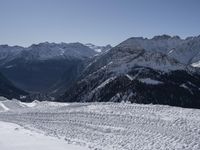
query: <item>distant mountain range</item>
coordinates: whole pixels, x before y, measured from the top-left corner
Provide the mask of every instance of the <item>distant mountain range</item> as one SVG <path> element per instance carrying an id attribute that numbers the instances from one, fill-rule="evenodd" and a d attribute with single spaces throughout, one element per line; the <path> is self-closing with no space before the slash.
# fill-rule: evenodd
<path id="1" fill-rule="evenodd" d="M 200 36 L 183 39 L 177 36 L 162 35 L 156 36 L 151 39 L 140 37 L 129 38 L 115 47 L 108 46 L 96 46 L 92 44 L 70 43 L 46 43 L 35 44 L 26 48 L 18 46 L 11 47 L 6 45 L 0 45 L 0 70 L 13 84 L 21 89 L 30 93 L 24 100 L 53 100 L 65 102 L 91 102 L 98 101 L 115 102 L 128 101 L 138 103 L 144 103 L 163 104 L 176 106 L 200 108 Z"/>
<path id="2" fill-rule="evenodd" d="M 30 93 L 35 98 L 39 98 L 38 95 L 40 95 L 41 101 L 44 97 L 43 95 L 51 95 L 53 96 L 63 94 L 66 88 L 72 84 L 83 70 L 85 63 L 93 57 L 110 49 L 112 46 L 97 46 L 90 44 L 90 46 L 85 45 L 80 43 L 52 43 L 44 42 L 46 43 L 34 44 L 29 47 L 12 46 L 4 45 L 0 45 L 0 70 L 13 84 L 22 89 Z M 46 98 L 49 99 L 49 96 Z"/>

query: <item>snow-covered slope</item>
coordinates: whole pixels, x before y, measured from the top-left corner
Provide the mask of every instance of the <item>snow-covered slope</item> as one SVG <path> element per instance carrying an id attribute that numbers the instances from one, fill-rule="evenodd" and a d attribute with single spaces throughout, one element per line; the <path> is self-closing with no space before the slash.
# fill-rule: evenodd
<path id="1" fill-rule="evenodd" d="M 60 139 L 60 140 L 54 137 L 45 136 L 44 134 L 32 130 L 28 130 L 16 124 L 5 122 L 0 122 L 0 134 L 1 132 L 0 141 L 0 149 L 3 150 L 12 150 L 10 149 L 19 150 L 45 150 L 71 150 L 89 150 L 88 148 L 79 146 L 77 145 L 68 144 L 64 139 Z"/>
<path id="2" fill-rule="evenodd" d="M 76 42 L 78 43 L 55 43 L 43 42 L 45 43 L 34 44 L 28 47 L 12 46 L 4 45 L 0 45 L 0 63 L 1 65 L 14 59 L 18 59 L 35 60 L 41 60 L 56 59 L 65 57 L 68 58 L 76 58 L 81 59 L 94 56 L 98 52 L 95 52 L 95 50 L 83 44 Z"/>
<path id="3" fill-rule="evenodd" d="M 78 43 L 55 43 L 43 42 L 45 43 L 34 44 L 28 47 L 12 46 L 4 45 L 0 45 L 0 62 L 1 60 L 4 65 L 4 63 L 12 60 L 18 58 L 24 58 L 27 60 L 46 60 L 50 59 L 69 58 L 76 58 L 80 59 L 92 57 L 98 53 L 100 52 L 104 52 L 112 48 L 111 47 L 110 45 L 104 46 L 97 46 L 90 43 L 91 44 L 84 44 L 86 45 L 76 42 Z"/>
<path id="4" fill-rule="evenodd" d="M 13 111 L 1 112 L 0 115 L 0 121 L 15 123 L 13 124 L 0 122 L 0 149 L 5 150 L 3 148 L 19 150 L 23 150 L 23 148 L 31 149 L 31 148 L 48 150 L 52 148 L 58 150 L 64 148 L 68 150 L 73 150 L 73 146 L 75 148 L 97 150 L 165 150 L 169 149 L 182 150 L 200 150 L 200 110 L 196 109 L 189 109 L 158 105 L 146 105 L 122 103 L 71 103 L 66 106 L 58 104 L 53 105 L 50 109 L 41 103 L 39 103 L 34 107 L 23 109 L 17 109 Z M 15 125 L 16 124 L 22 125 L 21 126 Z M 24 126 L 26 130 L 22 128 Z"/>
<path id="5" fill-rule="evenodd" d="M 96 53 L 95 51 L 84 45 L 80 43 L 68 43 L 70 44 L 65 43 L 55 44 L 57 43 L 52 43 L 44 42 L 46 43 L 41 43 L 37 45 L 35 44 L 27 48 L 27 50 L 21 55 L 23 56 L 27 59 L 34 59 L 45 60 L 59 58 L 76 58 L 80 59 L 87 58 L 94 56 Z"/>
<path id="6" fill-rule="evenodd" d="M 50 110 L 56 107 L 56 108 L 70 105 L 67 103 L 60 103 L 56 102 L 42 101 L 42 102 L 35 100 L 31 102 L 22 102 L 16 99 L 8 100 L 7 98 L 1 97 L 0 98 L 0 112 L 5 112 L 9 111 L 10 112 L 14 112 L 20 110 L 34 109 L 38 109 L 38 112 L 40 108 L 43 109 Z"/>
<path id="7" fill-rule="evenodd" d="M 169 56 L 176 58 L 178 60 L 183 63 L 190 65 L 193 63 L 195 63 L 199 61 L 200 59 L 200 35 L 199 37 L 195 37 L 187 38 L 183 44 L 178 46 L 179 47 L 176 47 L 174 51 L 169 54 Z"/>
<path id="8" fill-rule="evenodd" d="M 140 39 L 139 46 L 137 40 L 133 39 L 129 39 L 96 58 L 93 62 L 86 67 L 79 81 L 78 81 L 58 100 L 71 102 L 76 101 L 113 101 L 117 102 L 122 100 L 140 103 L 150 103 L 165 104 L 186 107 L 193 107 L 200 108 L 200 74 L 192 67 L 180 62 L 163 51 L 165 50 L 166 46 L 166 40 L 173 41 L 179 40 L 181 42 L 182 40 L 177 37 L 162 36 L 160 37 L 155 37 L 151 40 L 147 39 Z M 143 46 L 143 41 L 152 42 L 155 44 L 150 45 L 149 49 L 145 49 Z M 148 80 L 163 84 L 152 84 L 148 82 L 142 82 Z M 182 86 L 183 84 L 187 86 L 187 89 Z M 152 50 L 156 47 L 160 50 Z M 156 45 L 156 41 L 158 41 L 158 45 Z"/>
<path id="9" fill-rule="evenodd" d="M 111 45 L 101 46 L 97 46 L 93 44 L 89 43 L 85 44 L 85 45 L 90 48 L 99 53 L 105 52 L 111 49 L 113 47 Z"/>
<path id="10" fill-rule="evenodd" d="M 118 45 L 118 47 L 125 48 L 129 48 L 133 47 L 139 49 L 144 49 L 150 51 L 156 52 L 160 52 L 169 56 L 173 58 L 182 63 L 189 65 L 196 62 L 200 60 L 200 36 L 196 37 L 191 37 L 184 39 L 179 38 L 181 37 L 176 36 L 172 37 L 168 35 L 162 35 L 160 36 L 156 36 L 151 39 L 144 38 L 140 37 L 137 37 L 131 38 L 125 41 Z"/>
<path id="11" fill-rule="evenodd" d="M 19 46 L 12 46 L 4 45 L 0 45 L 0 64 L 3 64 L 9 61 L 11 61 L 11 60 L 16 58 L 21 52 L 22 50 L 23 52 L 24 48 Z"/>
<path id="12" fill-rule="evenodd" d="M 133 47 L 137 49 L 143 49 L 151 51 L 156 51 L 160 52 L 167 53 L 174 48 L 180 45 L 181 45 L 186 42 L 187 41 L 185 41 L 181 39 L 177 36 L 172 37 L 168 35 L 163 35 L 159 36 L 156 36 L 151 39 L 140 37 L 136 37 L 130 38 L 118 45 L 118 47 L 127 48 Z"/>

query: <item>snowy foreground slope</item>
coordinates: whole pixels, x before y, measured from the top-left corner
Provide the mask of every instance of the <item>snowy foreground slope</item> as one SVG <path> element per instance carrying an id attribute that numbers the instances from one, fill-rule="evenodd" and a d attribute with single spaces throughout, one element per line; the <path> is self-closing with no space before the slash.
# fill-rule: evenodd
<path id="1" fill-rule="evenodd" d="M 196 109 L 188 109 L 175 107 L 156 105 L 125 104 L 123 103 L 74 103 L 68 104 L 64 103 L 42 102 L 35 102 L 28 104 L 22 103 L 18 101 L 0 101 L 0 121 L 15 123 L 32 131 L 40 131 L 46 135 L 64 139 L 67 144 L 72 144 L 92 149 L 105 150 L 146 150 L 159 149 L 164 150 L 168 149 L 183 150 L 200 150 L 200 110 Z M 41 142 L 39 138 L 37 142 Z M 0 143 L 0 149 L 2 149 L 1 145 Z M 66 147 L 67 150 L 71 149 Z M 1 135 L 0 138 L 4 138 Z"/>
<path id="2" fill-rule="evenodd" d="M 2 122 L 0 122 L 0 149 L 3 150 L 48 150 L 87 150 L 87 148 L 85 148 L 78 146 L 66 143 L 64 140 L 60 140 L 54 137 L 51 137 L 43 135 L 43 134 L 28 130 L 27 130 L 20 126 L 12 123 Z"/>

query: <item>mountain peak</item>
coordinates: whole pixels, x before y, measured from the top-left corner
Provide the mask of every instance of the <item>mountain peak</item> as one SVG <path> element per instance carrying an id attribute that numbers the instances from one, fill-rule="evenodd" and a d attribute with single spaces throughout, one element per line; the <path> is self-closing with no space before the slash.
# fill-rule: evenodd
<path id="1" fill-rule="evenodd" d="M 152 39 L 153 40 L 166 40 L 172 38 L 170 35 L 163 34 L 163 35 L 154 36 Z"/>

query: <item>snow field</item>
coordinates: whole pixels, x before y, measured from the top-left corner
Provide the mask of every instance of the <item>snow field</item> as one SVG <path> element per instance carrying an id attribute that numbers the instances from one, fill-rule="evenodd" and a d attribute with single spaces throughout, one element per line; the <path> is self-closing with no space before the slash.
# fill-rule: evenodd
<path id="1" fill-rule="evenodd" d="M 12 123 L 2 122 L 0 122 L 0 134 L 1 132 L 0 141 L 0 149 L 3 150 L 37 150 L 35 149 L 40 150 L 67 150 L 65 149 L 72 150 L 89 150 L 89 149 L 82 147 L 69 144 L 63 140 L 60 140 L 54 137 L 51 137 L 43 135 L 33 131 L 27 130 L 20 126 Z"/>
<path id="2" fill-rule="evenodd" d="M 200 150 L 200 110 L 194 109 L 188 109 L 175 107 L 156 105 L 127 104 L 125 103 L 79 103 L 52 105 L 47 106 L 48 102 L 40 102 L 36 106 L 27 108 L 8 111 L 0 113 L 0 120 L 16 123 L 30 129 L 35 129 L 43 131 L 45 134 L 65 139 L 67 143 L 71 143 L 92 149 L 113 150 L 151 150 L 157 149 L 164 150 L 168 149 L 183 150 Z"/>

